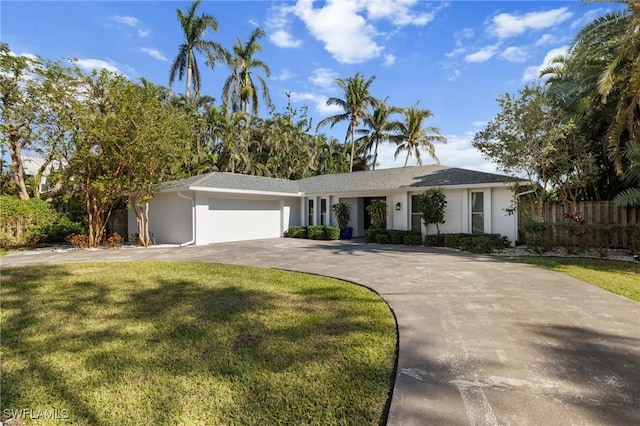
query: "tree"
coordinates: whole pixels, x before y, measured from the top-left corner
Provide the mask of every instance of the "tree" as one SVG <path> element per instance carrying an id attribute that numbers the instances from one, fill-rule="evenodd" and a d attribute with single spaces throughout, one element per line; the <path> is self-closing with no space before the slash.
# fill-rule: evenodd
<path id="1" fill-rule="evenodd" d="M 371 223 L 372 227 L 382 229 L 386 228 L 387 204 L 385 200 L 372 200 L 370 204 L 366 208 L 371 218 Z"/>
<path id="2" fill-rule="evenodd" d="M 351 142 L 350 173 L 353 169 L 355 153 L 355 128 L 360 125 L 360 121 L 366 114 L 367 107 L 374 107 L 376 104 L 376 99 L 370 93 L 370 87 L 375 79 L 375 75 L 366 80 L 362 74 L 358 72 L 352 77 L 345 79 L 336 79 L 336 83 L 340 86 L 344 94 L 344 99 L 332 97 L 326 101 L 326 106 L 338 106 L 344 110 L 343 113 L 328 117 L 320 121 L 317 126 L 317 130 L 328 123 L 332 127 L 336 124 L 343 121 L 349 121 L 349 125 L 346 133 L 345 142 L 350 136 Z"/>
<path id="3" fill-rule="evenodd" d="M 615 205 L 628 207 L 631 206 L 640 206 L 640 142 L 633 142 L 626 145 L 624 153 L 625 157 L 629 160 L 629 165 L 623 176 L 629 184 L 634 185 L 618 194 L 613 201 Z"/>
<path id="4" fill-rule="evenodd" d="M 191 94 L 190 87 L 192 87 L 194 92 L 199 92 L 201 85 L 201 76 L 197 60 L 195 54 L 198 52 L 208 55 L 207 65 L 213 67 L 216 61 L 221 60 L 225 54 L 224 48 L 219 44 L 213 41 L 202 38 L 208 30 L 214 31 L 218 31 L 218 24 L 216 19 L 211 15 L 206 13 L 196 16 L 196 10 L 200 4 L 201 0 L 195 0 L 184 14 L 180 9 L 176 10 L 177 17 L 184 35 L 184 41 L 179 47 L 178 53 L 173 62 L 170 69 L 169 80 L 171 86 L 177 76 L 180 81 L 186 76 L 186 81 L 185 94 L 188 98 Z"/>
<path id="5" fill-rule="evenodd" d="M 424 225 L 428 229 L 429 224 L 435 224 L 438 234 L 440 234 L 440 230 L 439 225 L 445 223 L 445 211 L 447 203 L 445 194 L 443 192 L 440 188 L 432 188 L 418 195 L 418 207 L 422 217 Z"/>
<path id="6" fill-rule="evenodd" d="M 30 192 L 36 197 L 40 197 L 40 185 L 44 173 L 55 162 L 60 160 L 60 149 L 68 134 L 72 122 L 71 105 L 78 95 L 77 88 L 76 70 L 63 67 L 58 63 L 42 59 L 16 55 L 11 52 L 7 44 L 0 43 L 0 140 L 2 145 L 7 148 L 11 159 L 12 176 L 21 199 L 30 199 Z M 28 154 L 38 157 L 41 161 L 30 191 L 27 184 L 24 157 Z M 59 184 L 54 189 L 54 193 L 61 189 Z"/>
<path id="7" fill-rule="evenodd" d="M 355 132 L 364 135 L 355 142 L 361 143 L 362 149 L 369 153 L 373 150 L 372 169 L 374 171 L 377 163 L 378 148 L 379 144 L 385 142 L 390 142 L 394 135 L 401 129 L 400 123 L 396 120 L 390 120 L 391 115 L 402 110 L 395 107 L 391 107 L 387 104 L 386 99 L 382 101 L 377 101 L 372 113 L 364 116 L 363 121 L 367 129 L 357 129 Z"/>
<path id="8" fill-rule="evenodd" d="M 179 171 L 189 147 L 189 128 L 184 112 L 158 99 L 158 89 L 153 86 L 141 87 L 129 81 L 125 77 L 103 70 L 85 78 L 85 95 L 81 102 L 76 103 L 76 120 L 72 139 L 73 147 L 65 172 L 72 176 L 76 186 L 83 196 L 89 230 L 89 247 L 96 247 L 106 238 L 106 225 L 113 208 L 121 201 L 128 198 L 136 214 L 140 242 L 144 245 L 149 244 L 148 225 L 148 200 L 153 194 L 154 184 L 167 179 L 179 177 Z"/>
<path id="9" fill-rule="evenodd" d="M 424 121 L 432 116 L 432 112 L 427 109 L 420 109 L 417 103 L 415 106 L 401 109 L 404 119 L 397 126 L 398 132 L 391 138 L 396 142 L 397 146 L 394 156 L 395 159 L 403 150 L 407 152 L 404 165 L 406 167 L 411 156 L 415 154 L 417 164 L 422 165 L 421 150 L 425 150 L 429 155 L 439 163 L 439 161 L 435 153 L 435 149 L 433 142 L 447 143 L 446 138 L 441 135 L 439 129 L 435 127 L 424 127 Z"/>
<path id="10" fill-rule="evenodd" d="M 595 19 L 579 31 L 569 52 L 579 64 L 596 64 L 586 69 L 597 77 L 597 92 L 604 104 L 612 98 L 615 105 L 615 114 L 609 128 L 608 143 L 615 153 L 616 166 L 619 173 L 623 172 L 622 153 L 626 141 L 640 141 L 640 30 L 640 3 L 636 0 L 622 0 L 618 2 L 626 5 L 625 10 L 612 12 Z"/>
<path id="11" fill-rule="evenodd" d="M 224 105 L 231 106 L 233 111 L 243 111 L 248 114 L 251 108 L 251 113 L 257 116 L 259 103 L 258 88 L 255 83 L 254 76 L 260 85 L 262 96 L 268 107 L 272 107 L 272 102 L 270 98 L 268 88 L 265 81 L 261 76 L 254 73 L 252 69 L 259 69 L 263 71 L 267 77 L 270 77 L 270 68 L 263 62 L 253 57 L 258 52 L 262 50 L 262 46 L 257 41 L 266 35 L 265 31 L 257 27 L 250 35 L 248 40 L 243 44 L 238 37 L 236 44 L 233 47 L 233 53 L 228 52 L 225 56 L 225 61 L 231 71 L 231 75 L 227 79 L 224 84 L 222 94 Z"/>

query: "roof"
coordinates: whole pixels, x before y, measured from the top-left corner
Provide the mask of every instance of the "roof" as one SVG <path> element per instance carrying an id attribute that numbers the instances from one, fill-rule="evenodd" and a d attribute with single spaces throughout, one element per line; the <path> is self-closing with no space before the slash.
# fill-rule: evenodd
<path id="1" fill-rule="evenodd" d="M 188 178 L 161 184 L 158 188 L 161 190 L 187 190 L 197 188 L 239 190 L 243 191 L 258 192 L 289 193 L 293 195 L 298 195 L 299 189 L 298 182 L 290 180 L 240 174 L 223 172 L 212 172 L 207 174 L 195 176 Z"/>
<path id="2" fill-rule="evenodd" d="M 299 181 L 302 191 L 306 193 L 318 194 L 348 192 L 360 192 L 380 190 L 413 190 L 423 188 L 446 186 L 460 186 L 486 184 L 503 184 L 513 179 L 507 176 L 482 172 L 459 168 L 436 165 L 407 167 L 325 175 L 312 177 Z"/>
<path id="3" fill-rule="evenodd" d="M 400 190 L 417 190 L 423 188 L 447 186 L 503 185 L 514 179 L 508 176 L 482 172 L 459 168 L 436 165 L 419 166 L 341 173 L 316 176 L 295 181 L 289 180 L 222 172 L 214 172 L 162 184 L 158 188 L 163 191 L 174 190 L 221 190 L 226 191 L 275 193 L 296 195 L 300 193 L 315 194 L 324 194 Z"/>

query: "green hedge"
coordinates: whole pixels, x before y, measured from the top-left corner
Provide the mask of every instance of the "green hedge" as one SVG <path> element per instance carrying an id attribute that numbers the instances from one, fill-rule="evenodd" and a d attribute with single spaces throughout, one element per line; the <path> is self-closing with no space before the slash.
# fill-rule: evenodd
<path id="1" fill-rule="evenodd" d="M 370 228 L 365 231 L 365 242 L 370 243 L 374 243 L 393 244 L 400 245 L 405 244 L 405 237 L 419 237 L 421 243 L 421 234 L 415 231 L 405 230 L 382 229 L 380 228 Z M 415 240 L 411 239 L 409 240 L 413 242 Z"/>
<path id="2" fill-rule="evenodd" d="M 425 236 L 424 241 L 424 245 L 428 247 L 444 247 L 445 234 L 434 234 L 432 235 L 430 234 Z"/>
<path id="3" fill-rule="evenodd" d="M 285 236 L 292 238 L 296 238 L 320 240 L 338 240 L 340 236 L 340 231 L 338 227 L 334 226 L 293 226 L 288 228 Z"/>
<path id="4" fill-rule="evenodd" d="M 25 200 L 10 196 L 0 196 L 0 246 L 14 246 L 35 244 L 41 242 L 62 242 L 67 235 L 75 233 L 85 233 L 83 224 L 70 221 L 66 216 L 62 216 L 57 213 L 51 204 L 36 198 Z"/>
<path id="5" fill-rule="evenodd" d="M 453 233 L 451 234 L 446 234 L 426 235 L 424 241 L 424 245 L 430 247 L 446 247 L 459 249 L 470 252 L 479 253 L 491 253 L 494 251 L 506 248 L 511 245 L 507 237 L 497 234 L 475 234 Z"/>

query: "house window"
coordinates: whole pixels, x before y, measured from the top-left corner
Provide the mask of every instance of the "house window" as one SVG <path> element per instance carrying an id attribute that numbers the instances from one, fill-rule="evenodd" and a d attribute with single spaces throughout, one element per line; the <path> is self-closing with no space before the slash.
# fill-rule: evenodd
<path id="1" fill-rule="evenodd" d="M 411 195 L 411 230 L 414 231 L 421 232 L 421 213 L 419 210 L 419 195 Z"/>
<path id="2" fill-rule="evenodd" d="M 471 225 L 473 234 L 480 234 L 484 233 L 484 192 L 471 192 Z"/>
<path id="3" fill-rule="evenodd" d="M 313 199 L 309 199 L 308 202 L 308 225 L 310 226 L 314 225 L 314 201 Z"/>
<path id="4" fill-rule="evenodd" d="M 327 220 L 326 222 L 327 214 L 327 200 L 325 199 L 321 199 L 320 212 L 320 225 L 327 225 Z"/>

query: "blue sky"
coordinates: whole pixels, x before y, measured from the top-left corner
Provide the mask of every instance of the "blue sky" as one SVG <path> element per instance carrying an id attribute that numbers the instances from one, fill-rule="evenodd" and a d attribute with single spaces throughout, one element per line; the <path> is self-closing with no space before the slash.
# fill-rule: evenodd
<path id="1" fill-rule="evenodd" d="M 471 145 L 472 136 L 498 113 L 496 98 L 506 92 L 514 93 L 528 82 L 537 80 L 537 71 L 551 58 L 565 52 L 577 31 L 593 18 L 602 15 L 615 6 L 607 3 L 585 4 L 575 1 L 459 1 L 435 2 L 408 0 L 252 1 L 224 1 L 204 0 L 199 9 L 216 16 L 220 31 L 206 35 L 230 50 L 237 37 L 244 41 L 257 25 L 268 32 L 261 42 L 264 50 L 256 55 L 271 68 L 271 78 L 267 79 L 271 96 L 280 112 L 286 104 L 285 92 L 290 92 L 295 108 L 307 105 L 314 123 L 337 112 L 326 107 L 326 98 L 342 95 L 334 81 L 360 72 L 367 77 L 376 75 L 371 94 L 396 106 L 410 106 L 417 102 L 434 113 L 427 125 L 439 127 L 449 141 L 448 145 L 435 144 L 441 164 L 484 171 L 497 171 Z M 16 54 L 34 54 L 50 59 L 75 58 L 79 66 L 87 70 L 103 67 L 120 72 L 134 80 L 144 77 L 158 84 L 168 85 L 169 68 L 183 40 L 175 9 L 186 9 L 191 2 L 161 1 L 4 1 L 0 3 L 0 37 Z M 208 68 L 199 56 L 203 85 L 201 92 L 219 100 L 223 83 L 229 73 L 225 67 Z M 379 158 L 381 168 L 403 166 L 404 157 L 393 158 L 394 147 L 381 147 Z M 320 130 L 343 140 L 347 123 Z M 173 84 L 174 92 L 184 92 L 184 81 Z M 424 158 L 425 165 L 434 161 Z M 264 106 L 259 113 L 266 115 Z"/>

